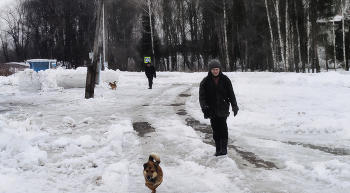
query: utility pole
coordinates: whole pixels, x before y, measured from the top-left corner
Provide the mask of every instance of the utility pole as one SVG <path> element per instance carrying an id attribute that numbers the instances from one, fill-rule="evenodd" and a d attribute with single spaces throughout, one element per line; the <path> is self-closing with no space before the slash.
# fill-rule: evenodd
<path id="1" fill-rule="evenodd" d="M 93 51 L 92 63 L 88 65 L 87 70 L 86 86 L 85 91 L 85 99 L 94 98 L 94 90 L 96 82 L 96 77 L 100 76 L 99 75 L 98 62 L 100 61 L 99 58 L 98 47 L 99 49 L 99 41 L 101 25 L 101 21 L 102 11 L 103 0 L 100 0 L 98 4 L 97 19 L 97 23 L 95 31 L 95 35 Z"/>
<path id="2" fill-rule="evenodd" d="M 155 55 L 154 48 L 154 42 L 153 31 L 152 20 L 152 16 L 151 1 L 149 0 L 148 1 L 149 14 L 150 22 L 149 20 L 150 26 L 151 35 L 152 51 L 152 57 L 156 57 L 153 55 Z"/>

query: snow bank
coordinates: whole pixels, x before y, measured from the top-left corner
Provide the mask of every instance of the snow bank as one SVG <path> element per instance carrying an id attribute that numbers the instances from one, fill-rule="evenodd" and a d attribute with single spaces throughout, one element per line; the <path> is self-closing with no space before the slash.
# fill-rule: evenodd
<path id="1" fill-rule="evenodd" d="M 18 86 L 18 79 L 17 74 L 15 74 L 13 75 L 8 77 L 0 76 L 0 94 L 11 95 L 18 95 L 18 90 L 16 89 L 15 91 L 13 88 Z M 0 100 L 1 103 L 3 101 L 1 97 Z M 1 107 L 0 105 L 0 109 L 1 111 Z"/>
<path id="2" fill-rule="evenodd" d="M 117 124 L 111 125 L 100 142 L 95 141 L 91 135 L 83 135 L 75 138 L 68 135 L 73 133 L 65 133 L 69 136 L 62 136 L 54 140 L 51 139 L 49 133 L 42 131 L 41 127 L 37 126 L 32 118 L 27 118 L 23 121 L 15 121 L 9 118 L 10 114 L 0 115 L 0 157 L 3 163 L 1 164 L 7 166 L 7 168 L 20 168 L 24 170 L 29 170 L 46 164 L 47 160 L 47 150 L 65 149 L 61 156 L 64 157 L 81 157 L 76 159 L 57 164 L 69 166 L 70 165 L 77 165 L 77 167 L 82 167 L 82 165 L 91 165 L 94 159 L 86 153 L 86 149 L 95 147 L 104 146 L 96 152 L 96 155 L 100 157 L 109 157 L 118 155 L 122 153 L 122 145 L 125 132 L 126 133 L 134 132 L 130 121 L 121 121 Z M 67 116 L 62 119 L 61 126 L 70 127 L 76 127 L 76 121 Z M 89 117 L 83 119 L 82 123 L 89 122 L 93 118 Z M 39 149 L 39 145 L 41 149 L 45 149 L 46 151 Z"/>
<path id="3" fill-rule="evenodd" d="M 338 160 L 328 160 L 330 161 L 322 162 L 313 162 L 310 168 L 307 168 L 300 164 L 296 163 L 293 161 L 287 161 L 285 162 L 286 166 L 287 166 L 285 170 L 290 171 L 299 175 L 303 175 L 315 181 L 322 181 L 331 185 L 333 185 L 341 187 L 345 189 L 346 189 L 350 188 L 350 182 L 343 181 L 343 179 L 349 178 L 347 177 L 350 176 L 350 165 L 346 163 L 343 163 Z"/>
<path id="4" fill-rule="evenodd" d="M 36 90 L 48 91 L 53 90 L 59 90 L 63 88 L 85 88 L 86 83 L 86 79 L 87 67 L 80 67 L 75 70 L 73 69 L 65 69 L 61 68 L 55 69 L 50 69 L 43 71 L 36 72 L 31 69 L 27 69 L 21 72 L 19 72 L 18 79 L 19 90 L 33 91 Z M 109 82 L 118 81 L 120 73 L 120 71 L 108 70 L 101 71 L 100 78 L 100 84 L 108 84 Z"/>
<path id="5" fill-rule="evenodd" d="M 8 167 L 16 168 L 20 168 L 26 170 L 31 169 L 39 165 L 44 165 L 47 161 L 47 151 L 42 151 L 35 145 L 43 141 L 48 141 L 48 134 L 44 132 L 38 131 L 28 130 L 38 127 L 33 127 L 28 119 L 22 122 L 14 121 L 5 117 L 7 116 L 0 115 L 0 156 L 3 162 L 5 162 Z"/>
<path id="6" fill-rule="evenodd" d="M 85 136 L 81 136 L 75 139 L 65 137 L 61 137 L 53 142 L 52 143 L 53 148 L 63 148 L 67 147 L 78 146 L 84 148 L 90 148 L 98 146 L 98 144 L 97 142 L 93 140 L 92 136 L 88 135 L 83 135 Z"/>
<path id="7" fill-rule="evenodd" d="M 102 139 L 102 144 L 106 144 L 106 146 L 100 150 L 97 151 L 97 155 L 102 156 L 110 156 L 117 155 L 122 153 L 122 145 L 124 134 L 124 133 L 133 131 L 133 129 L 132 125 L 130 121 L 122 121 L 124 122 L 120 122 L 120 124 L 111 125 L 109 128 L 108 132 L 107 132 L 102 136 L 106 137 Z"/>

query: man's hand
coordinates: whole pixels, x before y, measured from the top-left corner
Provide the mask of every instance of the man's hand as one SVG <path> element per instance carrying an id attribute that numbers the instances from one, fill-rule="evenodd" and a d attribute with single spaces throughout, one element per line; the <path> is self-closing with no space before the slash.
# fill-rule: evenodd
<path id="1" fill-rule="evenodd" d="M 207 106 L 203 108 L 202 107 L 202 112 L 205 113 L 209 112 L 210 110 L 208 106 Z"/>
<path id="2" fill-rule="evenodd" d="M 232 108 L 232 110 L 234 113 L 234 117 L 238 114 L 238 110 L 239 110 L 238 106 L 236 106 Z"/>
<path id="3" fill-rule="evenodd" d="M 207 105 L 206 107 L 202 108 L 202 112 L 204 113 L 204 117 L 205 119 L 210 118 L 210 109 Z"/>

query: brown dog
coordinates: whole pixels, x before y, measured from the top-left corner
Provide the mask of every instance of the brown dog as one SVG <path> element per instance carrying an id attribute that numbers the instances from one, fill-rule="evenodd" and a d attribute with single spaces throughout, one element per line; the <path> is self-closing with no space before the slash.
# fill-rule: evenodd
<path id="1" fill-rule="evenodd" d="M 112 90 L 117 90 L 115 89 L 117 88 L 116 81 L 115 81 L 111 83 L 110 81 L 109 86 L 111 86 Z"/>
<path id="2" fill-rule="evenodd" d="M 152 190 L 152 193 L 156 193 L 156 188 L 162 183 L 163 179 L 163 173 L 161 167 L 159 166 L 160 162 L 160 158 L 158 154 L 154 153 L 151 153 L 149 157 L 149 158 L 148 162 L 143 165 L 144 167 L 143 173 L 145 180 L 145 185 Z"/>

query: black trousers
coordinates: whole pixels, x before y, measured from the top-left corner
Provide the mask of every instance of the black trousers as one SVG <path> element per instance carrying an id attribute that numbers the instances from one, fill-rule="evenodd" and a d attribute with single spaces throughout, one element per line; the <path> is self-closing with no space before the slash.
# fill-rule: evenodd
<path id="1" fill-rule="evenodd" d="M 148 78 L 149 85 L 149 88 L 152 88 L 153 80 L 153 76 L 151 76 L 146 78 Z"/>
<path id="2" fill-rule="evenodd" d="M 213 132 L 213 139 L 216 141 L 222 139 L 228 139 L 228 131 L 227 122 L 227 117 L 215 117 L 217 118 L 212 118 L 210 119 L 211 125 Z"/>

